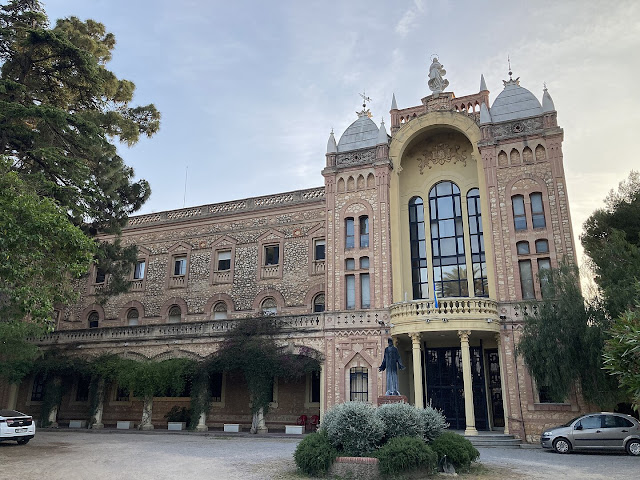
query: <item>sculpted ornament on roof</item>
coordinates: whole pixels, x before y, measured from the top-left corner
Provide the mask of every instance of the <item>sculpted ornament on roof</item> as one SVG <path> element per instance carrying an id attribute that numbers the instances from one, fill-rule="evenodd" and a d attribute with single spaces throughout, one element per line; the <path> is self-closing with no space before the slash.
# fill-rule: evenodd
<path id="1" fill-rule="evenodd" d="M 438 58 L 434 56 L 430 67 L 428 85 L 431 91 L 432 91 L 436 94 L 443 92 L 447 88 L 449 84 L 448 80 L 444 79 L 444 75 L 446 75 L 446 71 L 443 66 L 438 60 Z"/>

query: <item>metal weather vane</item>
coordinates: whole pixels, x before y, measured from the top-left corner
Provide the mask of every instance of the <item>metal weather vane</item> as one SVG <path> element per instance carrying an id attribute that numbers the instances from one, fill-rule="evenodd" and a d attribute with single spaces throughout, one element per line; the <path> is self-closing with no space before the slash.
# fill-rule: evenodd
<path id="1" fill-rule="evenodd" d="M 366 115 L 371 119 L 372 115 L 370 111 L 366 108 L 367 104 L 371 102 L 371 98 L 366 95 L 366 91 L 362 90 L 364 92 L 359 94 L 363 100 L 363 105 L 362 103 L 363 110 L 359 112 L 355 112 L 357 113 L 359 117 Z"/>

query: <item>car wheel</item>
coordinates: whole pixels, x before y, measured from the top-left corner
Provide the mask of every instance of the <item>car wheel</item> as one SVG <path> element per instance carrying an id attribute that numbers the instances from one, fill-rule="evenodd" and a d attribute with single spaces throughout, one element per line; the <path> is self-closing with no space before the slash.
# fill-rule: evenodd
<path id="1" fill-rule="evenodd" d="M 636 456 L 640 456 L 640 440 L 634 439 L 629 441 L 628 441 L 626 445 L 626 450 L 629 455 Z"/>
<path id="2" fill-rule="evenodd" d="M 553 446 L 554 449 L 557 453 L 564 454 L 570 453 L 571 449 L 572 448 L 570 443 L 567 439 L 563 438 L 559 438 L 555 440 L 554 439 Z"/>
<path id="3" fill-rule="evenodd" d="M 28 438 L 23 438 L 25 439 L 21 439 L 17 440 L 18 445 L 24 445 L 28 443 L 30 439 Z"/>

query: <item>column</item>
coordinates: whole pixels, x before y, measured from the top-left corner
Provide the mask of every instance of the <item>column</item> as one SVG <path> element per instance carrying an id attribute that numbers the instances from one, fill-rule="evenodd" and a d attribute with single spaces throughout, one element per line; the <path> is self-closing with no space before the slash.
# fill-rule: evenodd
<path id="1" fill-rule="evenodd" d="M 102 422 L 103 414 L 104 402 L 104 398 L 105 382 L 104 378 L 99 378 L 97 385 L 96 396 L 96 409 L 93 416 L 92 422 L 90 426 L 91 429 L 102 429 L 104 426 Z"/>
<path id="2" fill-rule="evenodd" d="M 469 336 L 471 332 L 467 330 L 460 330 L 458 333 L 461 343 L 461 358 L 463 370 L 463 378 L 465 405 L 465 418 L 466 424 L 465 435 L 479 435 L 475 427 L 475 415 L 473 401 L 472 379 L 469 343 Z"/>
<path id="3" fill-rule="evenodd" d="M 509 434 L 509 414 L 508 410 L 509 406 L 508 397 L 508 393 L 505 386 L 506 376 L 506 365 L 505 365 L 501 342 L 501 336 L 499 333 L 495 335 L 498 350 L 500 371 L 501 386 L 503 407 L 504 423 L 504 434 Z"/>
<path id="4" fill-rule="evenodd" d="M 153 430 L 154 426 L 152 423 L 152 415 L 153 401 L 153 397 L 145 397 L 144 400 L 142 418 L 139 427 L 140 430 Z"/>
<path id="5" fill-rule="evenodd" d="M 414 386 L 414 404 L 416 408 L 424 408 L 423 395 L 422 375 L 421 352 L 420 346 L 421 340 L 421 333 L 411 333 L 410 337 L 412 341 L 413 374 Z"/>
<path id="6" fill-rule="evenodd" d="M 320 414 L 319 412 L 320 421 L 322 421 L 324 414 L 326 402 L 325 383 L 325 374 L 326 370 L 324 364 L 321 364 L 320 367 Z"/>
<path id="7" fill-rule="evenodd" d="M 10 410 L 15 410 L 17 405 L 17 400 L 19 383 L 11 383 L 9 387 L 9 396 L 7 405 L 7 409 Z"/>
<path id="8" fill-rule="evenodd" d="M 47 390 L 50 388 L 54 390 L 56 397 L 56 403 L 49 412 L 48 418 L 49 428 L 58 428 L 57 417 L 61 394 L 61 389 L 62 379 L 56 375 L 51 382 L 51 385 L 46 385 Z"/>

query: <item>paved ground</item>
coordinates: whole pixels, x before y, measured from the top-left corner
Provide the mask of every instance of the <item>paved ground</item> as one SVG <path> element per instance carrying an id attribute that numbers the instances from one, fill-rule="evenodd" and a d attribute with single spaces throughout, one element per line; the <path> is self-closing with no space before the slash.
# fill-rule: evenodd
<path id="1" fill-rule="evenodd" d="M 175 434 L 156 432 L 148 433 L 107 431 L 101 432 L 61 431 L 41 431 L 27 446 L 18 446 L 13 442 L 0 442 L 0 479 L 41 480 L 107 480 L 134 479 L 138 480 L 215 479 L 227 480 L 282 479 L 297 479 L 292 456 L 299 439 L 280 437 L 225 437 L 214 435 Z M 498 449 L 482 448 L 481 461 L 486 468 L 469 478 L 484 480 L 517 480 L 521 479 L 542 480 L 561 478 L 573 480 L 595 479 L 622 480 L 640 479 L 640 458 L 614 454 L 582 454 L 560 455 L 538 449 Z"/>

